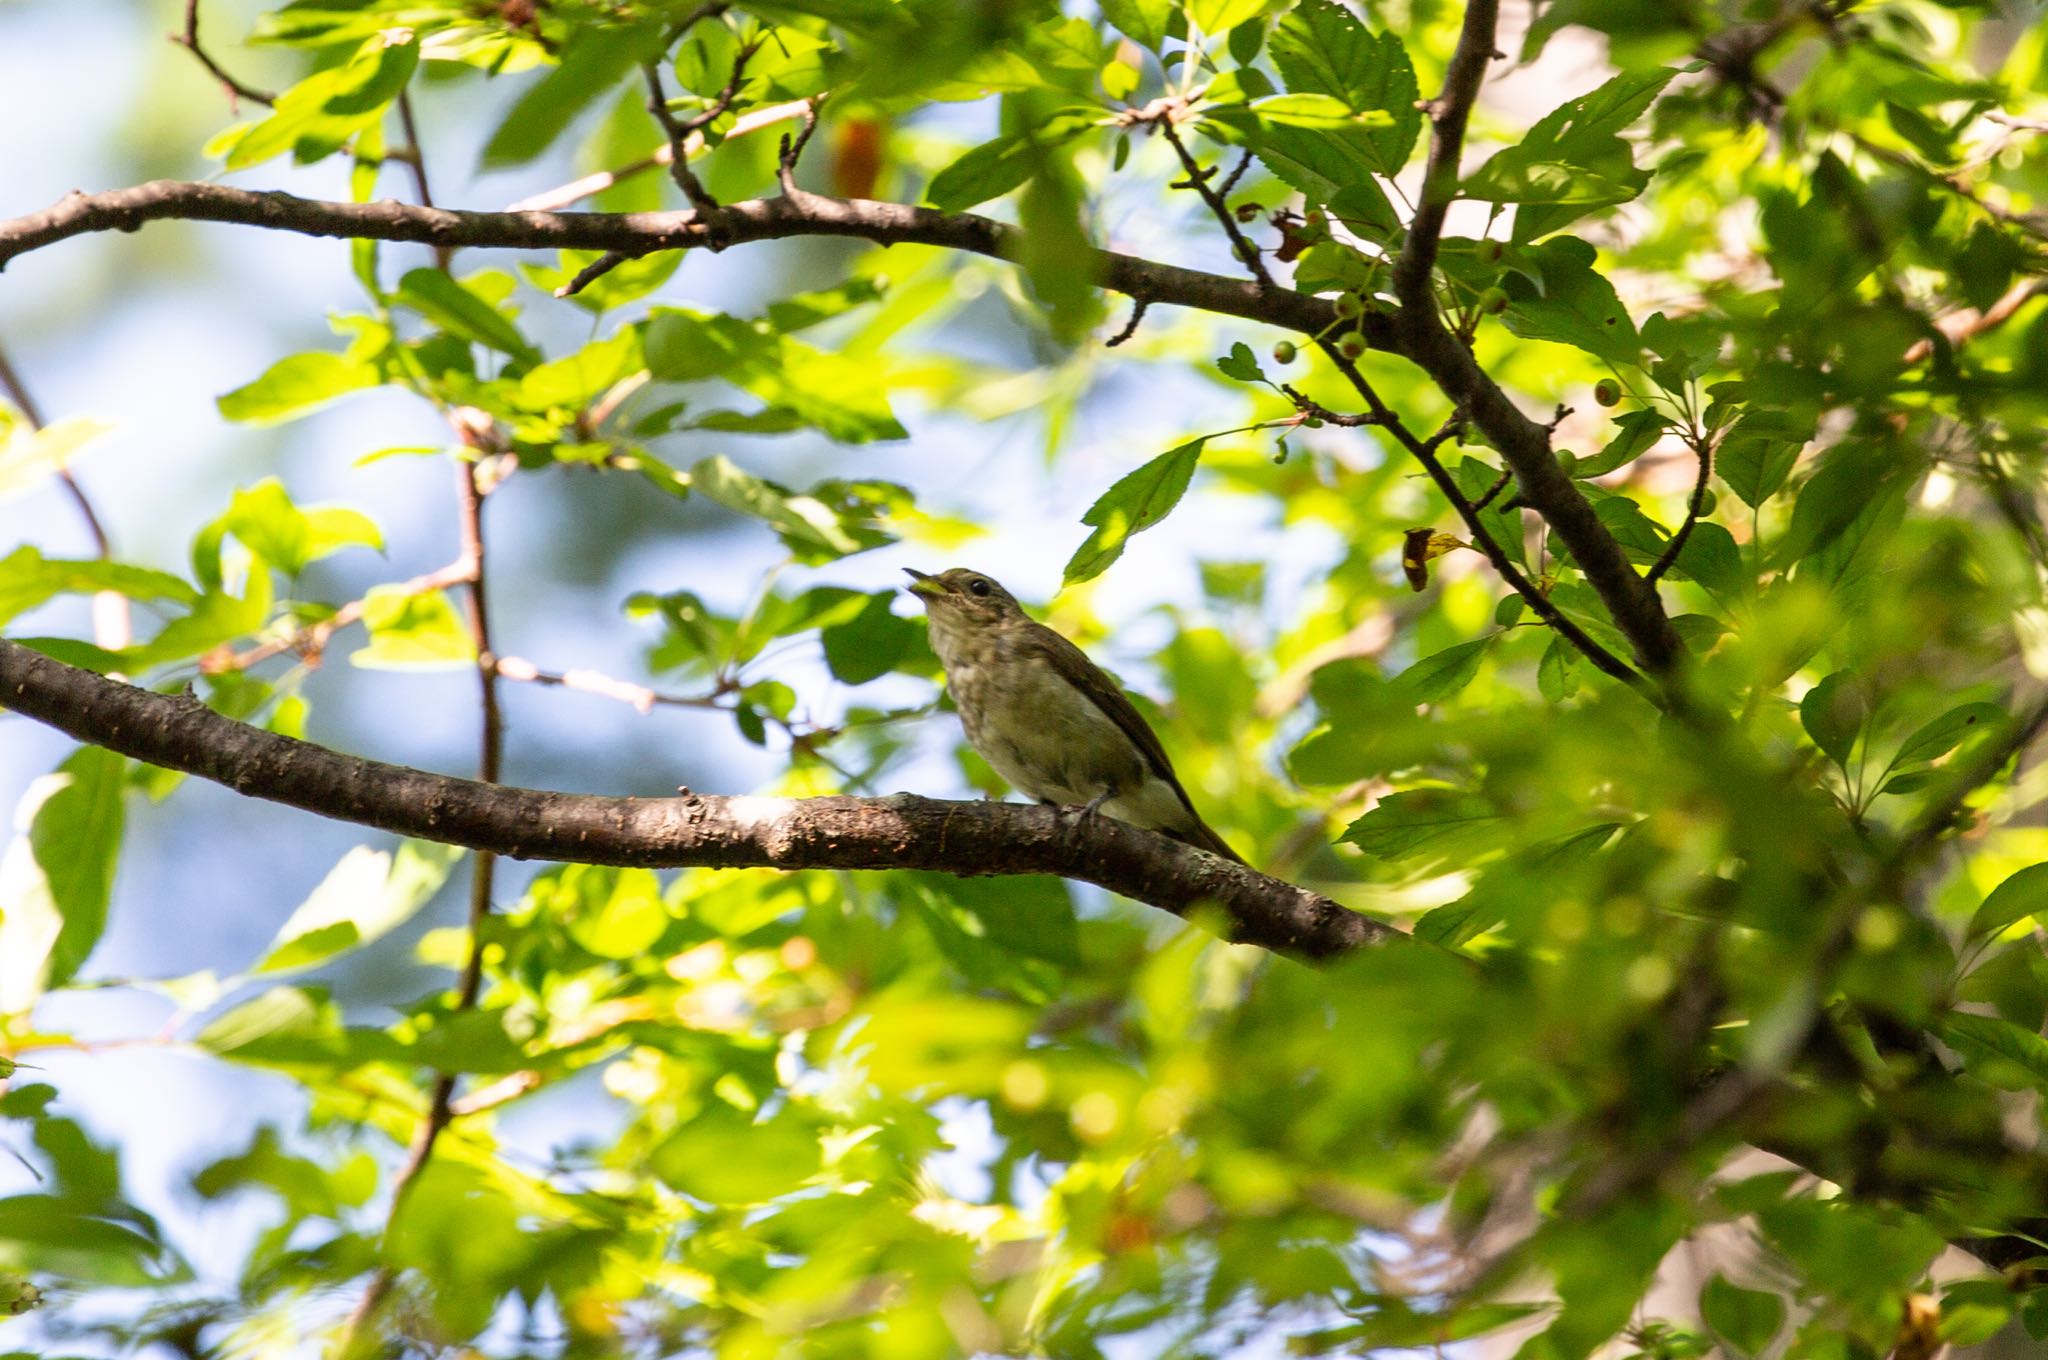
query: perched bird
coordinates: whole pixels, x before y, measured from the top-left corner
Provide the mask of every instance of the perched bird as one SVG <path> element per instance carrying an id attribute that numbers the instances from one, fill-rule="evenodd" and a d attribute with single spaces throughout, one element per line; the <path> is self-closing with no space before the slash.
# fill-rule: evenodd
<path id="1" fill-rule="evenodd" d="M 909 569 L 910 591 L 925 602 L 931 643 L 941 661 L 969 742 L 1008 783 L 1026 795 L 1054 805 L 1081 805 L 1241 863 L 1245 862 L 1199 817 L 1157 737 L 1118 685 L 1064 636 L 1030 618 L 1002 586 L 982 573 L 956 567 L 935 576 Z"/>

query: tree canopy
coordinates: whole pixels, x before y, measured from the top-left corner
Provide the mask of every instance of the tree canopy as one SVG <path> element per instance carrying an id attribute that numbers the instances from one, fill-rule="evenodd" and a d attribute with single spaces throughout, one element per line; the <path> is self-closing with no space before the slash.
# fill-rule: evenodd
<path id="1" fill-rule="evenodd" d="M 0 1130 L 20 1172 L 0 1196 L 0 1301 L 47 1353 L 628 1355 L 1351 1354 L 1476 1342 L 1495 1355 L 1902 1357 L 2048 1326 L 2048 969 L 2040 733 L 2048 721 L 2048 526 L 2043 523 L 2048 27 L 2035 0 L 1555 0 L 1503 17 L 1498 0 L 710 0 L 290 0 L 231 38 L 185 0 L 170 55 L 219 116 L 178 177 L 1 206 L 0 261 L 11 283 L 67 251 L 107 249 L 131 272 L 179 267 L 163 240 L 291 238 L 335 268 L 331 337 L 276 350 L 216 401 L 220 427 L 279 427 L 255 476 L 223 475 L 168 555 L 132 551 L 105 526 L 129 489 L 94 476 L 95 413 L 37 401 L 34 333 L 0 330 L 0 495 L 58 487 L 77 523 L 37 523 L 0 560 L 0 734 L 47 723 L 79 743 L 22 795 L 0 871 Z M 1082 490 L 1080 522 L 1030 523 L 1038 580 L 1008 583 L 1132 684 L 1198 806 L 1255 870 L 1099 816 L 946 796 L 1002 786 L 960 741 L 919 616 L 888 576 L 973 559 L 989 528 L 957 513 L 992 461 L 1031 462 L 1038 487 Z M 100 954 L 117 888 L 157 872 L 136 810 L 202 796 L 190 778 L 369 829 L 295 908 L 255 881 L 219 903 L 272 937 L 201 972 L 108 971 Z M 238 1206 L 230 1271 L 201 1261 L 199 1227 L 138 1206 L 124 1172 L 151 1112 L 114 1131 L 81 1120 L 52 1061 L 101 1051 L 89 1017 L 122 987 L 165 1001 L 124 1039 L 284 1082 L 296 1113 L 236 1123 L 237 1152 L 184 1170 L 194 1204 Z M 659 750 L 527 788 L 510 696 L 543 690 L 671 714 L 749 751 L 746 784 L 681 791 Z M 421 675 L 465 675 L 469 768 L 401 766 Z M 307 491 L 435 462 L 447 468 L 422 532 Z M 504 620 L 554 614 L 634 640 L 637 673 L 527 653 Z M 901 469 L 890 450 L 938 431 L 964 449 L 994 420 L 1033 438 Z M 1080 458 L 1074 431 L 1097 419 L 1172 432 Z M 520 1111 L 565 1092 L 555 1131 L 521 1131 Z M 351 412 L 338 461 L 300 434 Z M 509 207 L 465 192 L 484 173 L 524 185 Z M 425 929 L 445 886 L 461 919 Z"/>

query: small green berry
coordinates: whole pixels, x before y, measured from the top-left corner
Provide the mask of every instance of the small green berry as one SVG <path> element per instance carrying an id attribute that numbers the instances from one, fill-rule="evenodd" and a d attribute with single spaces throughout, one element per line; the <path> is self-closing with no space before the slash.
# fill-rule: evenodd
<path id="1" fill-rule="evenodd" d="M 1479 250 L 1479 256 L 1482 261 L 1490 264 L 1500 262 L 1504 256 L 1505 250 L 1503 243 L 1495 240 L 1489 240 L 1481 243 Z"/>
<path id="2" fill-rule="evenodd" d="M 1709 488 L 1702 492 L 1699 502 L 1698 513 L 1703 516 L 1712 514 L 1716 508 L 1718 499 L 1716 492 Z"/>
<path id="3" fill-rule="evenodd" d="M 1349 320 L 1357 317 L 1363 312 L 1363 302 L 1357 293 L 1348 291 L 1338 295 L 1334 304 L 1335 311 L 1338 317 Z"/>
<path id="4" fill-rule="evenodd" d="M 1508 297 L 1504 289 L 1496 286 L 1486 289 L 1480 296 L 1478 302 L 1479 309 L 1488 315 L 1498 315 L 1504 311 L 1508 304 Z"/>
<path id="5" fill-rule="evenodd" d="M 1297 356 L 1297 348 L 1292 341 L 1282 340 L 1273 345 L 1272 356 L 1276 362 L 1284 365 L 1292 363 Z"/>
<path id="6" fill-rule="evenodd" d="M 1604 379 L 1595 384 L 1594 399 L 1600 406 L 1610 408 L 1618 404 L 1621 398 L 1621 390 L 1619 384 L 1611 379 Z"/>
<path id="7" fill-rule="evenodd" d="M 1362 356 L 1366 349 L 1364 337 L 1355 331 L 1341 337 L 1337 347 L 1340 354 L 1347 360 L 1355 360 Z"/>

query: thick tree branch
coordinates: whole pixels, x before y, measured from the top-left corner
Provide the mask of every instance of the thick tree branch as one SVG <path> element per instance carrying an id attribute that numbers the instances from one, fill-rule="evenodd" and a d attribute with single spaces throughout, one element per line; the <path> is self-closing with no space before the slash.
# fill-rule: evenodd
<path id="1" fill-rule="evenodd" d="M 1653 586 L 1639 575 L 1551 451 L 1550 430 L 1526 416 L 1479 365 L 1470 348 L 1444 325 L 1433 295 L 1432 276 L 1445 215 L 1456 194 L 1465 127 L 1494 49 L 1499 0 L 1470 0 L 1441 96 L 1429 104 L 1432 134 L 1422 197 L 1391 276 L 1400 308 L 1394 319 L 1394 350 L 1421 367 L 1468 418 L 1488 436 L 1514 474 L 1523 502 L 1544 518 L 1602 600 L 1644 669 L 1656 675 L 1674 668 L 1683 648 Z"/>
<path id="2" fill-rule="evenodd" d="M 0 269 L 22 254 L 77 236 L 108 230 L 131 231 L 158 220 L 214 221 L 311 235 L 486 248 L 614 250 L 633 255 L 710 244 L 711 232 L 691 211 L 626 214 L 450 211 L 397 202 L 342 203 L 200 183 L 158 181 L 96 195 L 73 193 L 46 210 L 0 222 Z M 1018 229 L 977 214 L 951 213 L 872 200 L 848 200 L 807 193 L 798 201 L 782 197 L 726 204 L 720 209 L 720 232 L 726 244 L 809 236 L 853 237 L 881 244 L 925 244 L 1008 260 L 1016 256 Z M 1098 250 L 1091 261 L 1099 285 L 1156 304 L 1178 305 L 1312 333 L 1336 320 L 1329 300 L 1283 288 L 1263 293 L 1251 282 Z M 1383 350 L 1394 347 L 1393 328 L 1380 316 L 1364 322 L 1368 342 Z"/>
<path id="3" fill-rule="evenodd" d="M 949 802 L 906 795 L 799 799 L 691 794 L 665 799 L 597 797 L 485 784 L 350 756 L 233 721 L 188 696 L 165 696 L 64 665 L 21 645 L 0 640 L 0 704 L 76 737 L 138 759 L 212 780 L 245 794 L 391 832 L 521 858 L 642 867 L 924 869 L 962 875 L 1048 873 L 1088 882 L 1176 914 L 1220 910 L 1231 939 L 1306 958 L 1322 958 L 1407 937 L 1332 900 L 1110 818 L 1077 816 L 1072 811 L 988 802 Z"/>

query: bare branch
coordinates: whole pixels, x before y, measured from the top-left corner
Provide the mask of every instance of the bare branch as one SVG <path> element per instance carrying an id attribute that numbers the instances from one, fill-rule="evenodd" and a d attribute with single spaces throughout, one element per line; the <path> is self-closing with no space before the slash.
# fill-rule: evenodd
<path id="1" fill-rule="evenodd" d="M 1120 346 L 1134 337 L 1143 320 L 1149 304 L 1146 300 L 1140 299 L 1134 305 L 1127 323 L 1114 335 L 1105 341 L 1105 347 L 1112 348 Z"/>
<path id="2" fill-rule="evenodd" d="M 1675 562 L 1704 512 L 1713 464 L 1712 441 L 1702 435 L 1693 442 L 1698 461 L 1698 472 L 1695 487 L 1689 499 L 1686 518 L 1644 578 L 1646 584 L 1654 585 Z"/>
<path id="3" fill-rule="evenodd" d="M 325 201 L 204 183 L 158 181 L 96 195 L 73 193 L 44 211 L 0 222 L 0 267 L 27 253 L 79 235 L 111 230 L 130 231 L 157 220 L 215 221 L 323 237 L 359 238 L 485 248 L 611 250 L 637 254 L 709 244 L 713 232 L 694 212 L 629 213 L 451 211 L 392 201 L 365 203 Z M 853 237 L 881 244 L 926 244 L 1007 260 L 1019 250 L 1020 231 L 990 218 L 877 201 L 806 194 L 798 201 L 781 196 L 722 205 L 718 230 L 727 243 L 815 236 Z M 1284 288 L 1262 293 L 1246 281 L 1099 250 L 1089 262 L 1099 285 L 1150 302 L 1185 306 L 1312 333 L 1336 319 L 1330 301 Z M 1391 349 L 1396 338 L 1383 317 L 1365 321 L 1368 343 Z"/>
<path id="4" fill-rule="evenodd" d="M 648 108 L 662 127 L 668 139 L 670 154 L 668 162 L 672 178 L 701 217 L 715 214 L 720 206 L 689 168 L 689 144 L 694 137 L 701 146 L 703 131 L 730 109 L 744 83 L 746 68 L 758 47 L 758 42 L 742 47 L 735 56 L 728 81 L 707 107 L 686 120 L 678 120 L 668 106 L 657 62 L 648 62 L 643 69 L 649 92 Z M 719 7 L 708 7 L 699 13 L 714 13 Z M 686 27 L 695 22 L 695 15 L 682 26 Z"/>
<path id="5" fill-rule="evenodd" d="M 1426 106 L 1433 132 L 1420 199 L 1392 274 L 1395 294 L 1405 308 L 1430 305 L 1429 285 L 1447 209 L 1457 193 L 1459 165 L 1467 122 L 1494 51 L 1499 0 L 1468 0 L 1458 43 L 1448 68 L 1442 93 Z"/>
<path id="6" fill-rule="evenodd" d="M 1429 105 L 1433 131 L 1422 196 L 1391 277 L 1400 308 L 1394 319 L 1397 351 L 1420 366 L 1493 443 L 1514 475 L 1523 503 L 1541 515 L 1565 546 L 1634 649 L 1639 666 L 1654 675 L 1677 666 L 1684 652 L 1654 587 L 1644 581 L 1553 454 L 1550 429 L 1522 413 L 1478 363 L 1468 344 L 1447 330 L 1436 306 L 1431 281 L 1445 215 L 1455 194 L 1466 123 L 1494 49 L 1499 0 L 1470 0 L 1442 94 Z"/>
<path id="7" fill-rule="evenodd" d="M 227 719 L 190 696 L 164 696 L 55 661 L 0 638 L 0 700 L 16 712 L 131 757 L 219 782 L 241 793 L 362 825 L 516 858 L 643 867 L 925 869 L 961 875 L 1049 873 L 1091 883 L 1178 915 L 1213 908 L 1226 919 L 1230 939 L 1306 958 L 1321 958 L 1406 937 L 1317 894 L 1107 817 L 1076 817 L 1069 810 L 987 802 L 948 802 L 907 795 L 800 799 L 686 794 L 669 800 L 601 797 L 480 783 L 350 756 Z"/>

